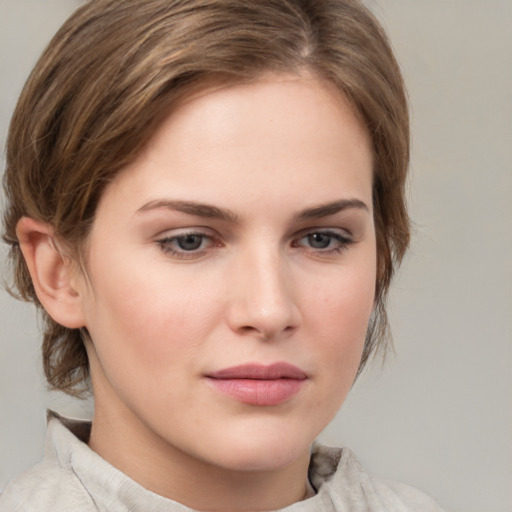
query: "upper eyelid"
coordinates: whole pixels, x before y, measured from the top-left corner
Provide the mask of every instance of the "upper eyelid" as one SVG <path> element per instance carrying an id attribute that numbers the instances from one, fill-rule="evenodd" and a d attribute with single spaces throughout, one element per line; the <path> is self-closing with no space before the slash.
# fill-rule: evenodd
<path id="1" fill-rule="evenodd" d="M 294 238 L 297 238 L 309 235 L 309 234 L 320 233 L 328 234 L 339 235 L 343 236 L 347 238 L 352 238 L 354 237 L 353 233 L 349 230 L 345 228 L 333 227 L 310 227 L 312 228 L 307 228 L 300 230 Z"/>
<path id="2" fill-rule="evenodd" d="M 199 235 L 211 238 L 233 238 L 230 236 L 219 234 L 217 231 L 205 226 L 190 226 L 192 227 L 174 228 L 166 229 L 161 231 L 154 236 L 158 239 L 171 238 L 176 238 L 189 235 Z M 334 227 L 322 227 L 314 226 L 301 229 L 290 235 L 285 236 L 285 238 L 295 239 L 299 237 L 307 236 L 308 234 L 315 233 L 340 234 L 346 235 L 348 237 L 352 237 L 353 235 L 352 231 L 346 228 Z"/>
<path id="3" fill-rule="evenodd" d="M 204 236 L 210 238 L 214 238 L 217 236 L 214 231 L 210 228 L 202 226 L 196 227 L 195 225 L 190 227 L 176 228 L 166 229 L 161 231 L 155 235 L 155 238 L 159 240 L 166 239 L 178 238 L 182 236 L 193 235 L 199 235 Z"/>
<path id="4" fill-rule="evenodd" d="M 185 232 L 174 235 L 164 236 L 157 239 L 156 243 L 164 253 L 171 255 L 174 258 L 182 260 L 188 260 L 193 261 L 205 255 L 209 249 L 216 245 L 215 238 L 206 234 L 198 232 L 188 231 L 190 232 Z M 201 236 L 207 240 L 207 247 L 193 249 L 189 251 L 175 246 L 177 240 L 191 235 L 194 236 Z M 204 242 L 204 239 L 201 244 Z"/>
<path id="5" fill-rule="evenodd" d="M 163 230 L 154 235 L 154 239 L 158 241 L 169 239 L 173 239 L 189 235 L 194 235 L 203 236 L 211 240 L 216 240 L 228 241 L 233 240 L 232 234 L 222 234 L 208 226 L 189 226 L 185 227 L 173 228 Z M 297 240 L 310 234 L 319 233 L 338 235 L 348 239 L 353 239 L 354 235 L 352 231 L 346 228 L 330 226 L 313 226 L 304 228 L 284 237 L 291 241 Z"/>
<path id="6" fill-rule="evenodd" d="M 204 241 L 208 241 L 209 245 L 216 245 L 216 241 L 219 238 L 214 236 L 200 232 L 189 231 L 191 232 L 187 232 L 176 234 L 170 234 L 166 236 L 165 235 L 157 238 L 156 242 L 162 245 L 168 243 L 173 242 L 181 238 L 184 238 L 188 236 L 198 236 L 203 237 Z M 201 250 L 206 250 L 205 248 Z"/>
<path id="7" fill-rule="evenodd" d="M 299 242 L 310 235 L 317 233 L 327 235 L 331 237 L 331 242 L 334 241 L 336 246 L 329 249 L 310 248 L 311 252 L 315 252 L 327 254 L 333 251 L 337 251 L 348 248 L 348 246 L 355 244 L 356 242 L 355 238 L 345 230 L 341 229 L 323 228 L 325 229 L 314 229 L 306 230 L 294 237 L 291 241 L 291 245 L 298 248 L 302 246 Z"/>

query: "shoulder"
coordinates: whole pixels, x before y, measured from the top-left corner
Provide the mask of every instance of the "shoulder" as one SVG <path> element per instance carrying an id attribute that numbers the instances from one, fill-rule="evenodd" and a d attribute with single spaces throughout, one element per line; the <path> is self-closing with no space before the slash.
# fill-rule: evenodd
<path id="1" fill-rule="evenodd" d="M 84 490 L 78 479 L 70 469 L 53 464 L 51 460 L 45 460 L 14 479 L 9 483 L 4 491 L 0 496 L 0 512 L 62 512 L 71 510 L 81 512 L 96 510 L 88 495 Z"/>
<path id="2" fill-rule="evenodd" d="M 396 512 L 444 512 L 434 500 L 424 493 L 406 484 L 374 478 L 368 474 L 354 454 L 348 448 L 334 448 L 316 445 L 314 449 L 310 474 L 311 481 L 320 493 L 328 494 L 331 501 L 335 504 L 336 510 L 344 510 L 372 512 L 380 512 L 392 510 Z"/>
<path id="3" fill-rule="evenodd" d="M 41 462 L 12 480 L 0 496 L 0 512 L 62 512 L 71 510 L 79 512 L 95 511 L 96 507 L 89 494 L 73 469 L 71 462 L 71 449 L 72 439 L 67 437 L 60 426 L 53 421 L 49 426 L 45 458 Z"/>
<path id="4" fill-rule="evenodd" d="M 404 483 L 388 480 L 373 479 L 373 485 L 376 491 L 385 503 L 391 505 L 397 503 L 401 504 L 407 512 L 443 512 L 439 505 L 435 501 L 435 500 L 423 492 L 415 488 Z"/>

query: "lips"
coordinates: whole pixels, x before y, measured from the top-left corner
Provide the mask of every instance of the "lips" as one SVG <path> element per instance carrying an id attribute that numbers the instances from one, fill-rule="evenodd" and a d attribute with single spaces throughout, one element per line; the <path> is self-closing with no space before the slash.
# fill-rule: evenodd
<path id="1" fill-rule="evenodd" d="M 244 404 L 263 406 L 275 406 L 288 401 L 300 391 L 308 377 L 304 371 L 297 367 L 287 363 L 281 362 L 270 365 L 248 364 L 223 369 L 206 375 L 207 382 L 217 391 Z"/>

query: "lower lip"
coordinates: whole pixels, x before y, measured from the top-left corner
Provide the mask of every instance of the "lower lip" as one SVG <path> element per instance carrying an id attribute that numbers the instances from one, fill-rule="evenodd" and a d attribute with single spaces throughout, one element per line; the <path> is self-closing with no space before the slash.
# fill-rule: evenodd
<path id="1" fill-rule="evenodd" d="M 288 379 L 284 378 L 280 379 L 265 380 L 247 379 L 222 379 L 208 378 L 209 384 L 218 391 L 242 403 L 247 404 L 261 406 L 271 406 L 281 404 L 289 400 L 299 392 L 305 381 L 300 379 Z"/>

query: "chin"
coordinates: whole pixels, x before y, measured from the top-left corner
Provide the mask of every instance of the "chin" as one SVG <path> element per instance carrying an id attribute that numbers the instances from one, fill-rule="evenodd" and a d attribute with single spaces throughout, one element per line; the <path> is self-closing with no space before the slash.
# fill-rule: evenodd
<path id="1" fill-rule="evenodd" d="M 231 452 L 228 458 L 219 464 L 226 469 L 238 472 L 242 472 L 246 471 L 253 472 L 259 472 L 278 471 L 291 465 L 295 462 L 302 459 L 307 452 L 309 458 L 310 446 L 298 450 L 296 446 L 289 449 L 283 449 L 281 446 L 279 451 L 273 450 L 264 451 L 262 450 L 248 450 L 247 447 L 233 447 Z"/>
<path id="2" fill-rule="evenodd" d="M 309 458 L 310 449 L 316 435 L 300 432 L 294 427 L 284 428 L 267 429 L 263 428 L 240 430 L 231 436 L 232 430 L 224 446 L 222 442 L 215 444 L 219 449 L 217 453 L 218 457 L 216 464 L 230 470 L 237 471 L 272 471 L 284 468 L 303 458 Z"/>

